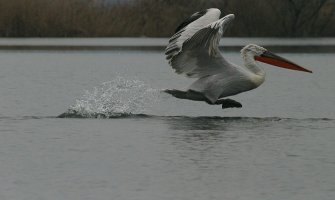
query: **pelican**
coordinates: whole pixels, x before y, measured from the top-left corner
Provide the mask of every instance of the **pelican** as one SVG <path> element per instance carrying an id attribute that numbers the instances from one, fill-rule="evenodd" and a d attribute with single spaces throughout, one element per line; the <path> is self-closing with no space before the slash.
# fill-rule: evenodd
<path id="1" fill-rule="evenodd" d="M 222 109 L 229 108 L 238 108 L 242 107 L 241 103 L 231 99 L 225 98 L 234 95 L 254 89 L 261 85 L 265 79 L 265 72 L 263 68 L 257 64 L 257 61 L 288 69 L 302 71 L 311 73 L 313 72 L 273 53 L 264 48 L 254 44 L 246 45 L 241 51 L 241 56 L 245 66 L 239 66 L 226 60 L 221 54 L 219 48 L 219 41 L 225 31 L 235 17 L 232 13 L 221 18 L 220 19 L 221 11 L 215 8 L 211 8 L 204 11 L 198 12 L 193 15 L 177 27 L 175 33 L 170 39 L 165 51 L 166 58 L 177 74 L 181 74 L 191 78 L 196 78 L 198 79 L 185 90 L 169 89 L 163 91 L 177 98 L 198 101 L 203 101 L 213 105 L 222 105 Z"/>

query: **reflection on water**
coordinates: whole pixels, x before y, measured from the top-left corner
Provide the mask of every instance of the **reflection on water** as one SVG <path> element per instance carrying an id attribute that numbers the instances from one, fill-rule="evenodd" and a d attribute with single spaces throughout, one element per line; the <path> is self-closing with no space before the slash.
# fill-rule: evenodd
<path id="1" fill-rule="evenodd" d="M 249 152 L 266 150 L 275 154 L 280 154 L 284 150 L 276 147 L 277 143 L 291 143 L 301 137 L 303 138 L 306 131 L 309 132 L 314 129 L 318 130 L 322 129 L 326 131 L 335 129 L 335 121 L 330 119 L 300 119 L 278 118 L 259 118 L 237 117 L 163 117 L 158 120 L 160 120 L 167 124 L 169 131 L 165 135 L 178 154 L 178 156 L 183 162 L 190 163 L 199 169 L 210 169 L 230 167 L 230 163 L 225 163 L 225 160 L 239 160 L 244 158 Z M 297 154 L 288 151 L 287 155 Z M 253 162 L 247 158 L 247 162 Z M 258 144 L 255 150 L 255 144 Z M 259 152 L 259 155 L 264 154 Z M 176 162 L 175 160 L 170 162 Z"/>
<path id="2" fill-rule="evenodd" d="M 226 161 L 228 159 L 232 159 L 237 148 L 244 143 L 252 138 L 254 133 L 248 133 L 248 130 L 256 128 L 257 132 L 262 130 L 263 125 L 275 122 L 272 120 L 264 120 L 245 118 L 231 118 L 209 117 L 172 117 L 164 119 L 164 123 L 166 123 L 171 131 L 168 132 L 168 139 L 178 155 L 180 162 L 188 163 L 198 170 L 209 170 L 217 168 L 223 168 L 228 167 Z"/>
<path id="3" fill-rule="evenodd" d="M 222 148 L 227 139 L 228 140 L 231 135 L 225 131 L 229 125 L 223 120 L 211 118 L 171 118 L 164 121 L 170 130 L 166 135 L 167 139 L 171 144 L 175 150 L 175 154 L 179 157 L 177 162 L 191 165 L 193 169 L 197 169 L 204 170 L 216 167 L 221 164 L 215 163 L 224 161 L 227 157 L 226 152 L 228 151 L 222 151 Z M 174 157 L 168 162 L 176 162 Z M 169 159 L 168 157 L 165 159 Z"/>
<path id="4" fill-rule="evenodd" d="M 310 121 L 327 121 L 332 119 L 296 119 L 286 118 L 270 117 L 266 118 L 250 117 L 194 117 L 184 117 L 160 117 L 165 120 L 167 124 L 169 124 L 170 129 L 175 130 L 191 131 L 194 130 L 211 130 L 224 131 L 228 130 L 230 131 L 235 129 L 242 130 L 258 129 L 261 127 L 273 127 L 274 125 L 293 124 Z"/>
<path id="5" fill-rule="evenodd" d="M 222 118 L 220 119 L 208 117 L 196 117 L 192 118 L 190 117 L 187 117 L 183 118 L 170 118 L 165 121 L 169 124 L 170 129 L 177 130 L 182 130 L 186 131 L 195 130 L 219 130 L 224 131 L 229 124 L 227 124 L 227 120 Z"/>

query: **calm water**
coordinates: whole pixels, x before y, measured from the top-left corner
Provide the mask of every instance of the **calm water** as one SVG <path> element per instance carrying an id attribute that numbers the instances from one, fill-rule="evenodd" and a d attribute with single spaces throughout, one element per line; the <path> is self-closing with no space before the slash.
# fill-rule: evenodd
<path id="1" fill-rule="evenodd" d="M 267 72 L 266 82 L 255 90 L 233 97 L 243 104 L 243 108 L 223 110 L 218 106 L 212 106 L 205 103 L 175 99 L 158 91 L 167 88 L 184 88 L 193 81 L 175 74 L 166 62 L 162 51 L 113 51 L 0 51 L 0 200 L 10 199 L 95 200 L 169 200 L 173 199 L 188 200 L 220 199 L 251 200 L 268 199 L 285 200 L 333 200 L 335 195 L 335 53 L 298 53 L 281 55 L 313 70 L 313 74 L 285 70 L 263 65 Z M 233 62 L 242 64 L 238 52 L 225 52 L 226 57 Z M 68 113 L 75 111 L 76 118 L 55 118 L 64 112 Z M 105 115 L 110 119 L 101 119 Z"/>

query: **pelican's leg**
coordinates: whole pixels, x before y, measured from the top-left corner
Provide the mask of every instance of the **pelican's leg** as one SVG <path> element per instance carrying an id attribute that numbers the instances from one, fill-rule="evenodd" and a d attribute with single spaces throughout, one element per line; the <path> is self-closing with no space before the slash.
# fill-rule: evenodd
<path id="1" fill-rule="evenodd" d="M 170 94 L 175 97 L 181 99 L 186 99 L 196 101 L 209 101 L 204 95 L 198 92 L 190 90 L 184 91 L 173 89 L 165 89 L 167 90 L 163 90 L 163 92 Z"/>
<path id="2" fill-rule="evenodd" d="M 181 99 L 185 99 L 197 101 L 204 101 L 211 105 L 222 105 L 222 109 L 229 108 L 241 108 L 242 106 L 242 104 L 234 100 L 230 99 L 219 99 L 214 103 L 213 103 L 202 94 L 202 93 L 190 90 L 186 91 L 184 91 L 173 89 L 165 89 L 167 90 L 163 90 L 163 92 L 170 94 L 175 97 Z"/>
<path id="3" fill-rule="evenodd" d="M 175 97 L 178 98 L 183 99 L 187 99 L 187 92 L 174 89 L 165 89 L 167 90 L 163 90 L 163 92 L 170 94 Z"/>
<path id="4" fill-rule="evenodd" d="M 241 108 L 242 106 L 242 104 L 234 100 L 230 99 L 218 99 L 215 103 L 215 104 L 222 105 L 222 109 L 231 108 Z"/>

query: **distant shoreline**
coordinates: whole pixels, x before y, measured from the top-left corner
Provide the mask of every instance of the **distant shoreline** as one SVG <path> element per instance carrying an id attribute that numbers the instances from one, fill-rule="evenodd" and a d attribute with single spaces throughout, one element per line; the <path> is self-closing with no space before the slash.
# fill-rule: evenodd
<path id="1" fill-rule="evenodd" d="M 53 51 L 70 50 L 76 51 L 85 50 L 116 50 L 120 51 L 125 50 L 162 51 L 165 49 L 168 39 L 169 38 L 0 38 L 0 50 L 39 50 L 46 51 L 48 50 Z M 335 38 L 233 38 L 225 37 L 221 39 L 220 48 L 226 51 L 238 51 L 247 44 L 252 43 L 260 45 L 277 52 L 304 52 L 308 53 L 319 52 L 335 52 Z"/>
<path id="2" fill-rule="evenodd" d="M 215 0 L 206 1 L 194 0 L 162 1 L 144 0 L 129 1 L 119 0 L 108 4 L 109 0 L 59 0 L 55 1 L 37 0 L 30 1 L 26 0 L 13 0 L 9 1 L 0 1 L 0 37 L 139 37 L 143 36 L 150 37 L 168 37 L 172 35 L 180 24 L 196 12 L 211 8 L 219 8 L 222 16 L 232 13 L 237 17 L 232 24 L 225 32 L 225 36 L 236 37 L 330 37 L 335 37 L 335 14 L 335 4 L 333 0 L 318 0 L 308 1 L 286 0 L 279 1 L 273 0 L 255 0 L 251 2 L 240 0 L 229 1 Z"/>

